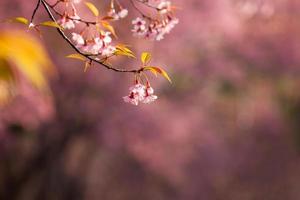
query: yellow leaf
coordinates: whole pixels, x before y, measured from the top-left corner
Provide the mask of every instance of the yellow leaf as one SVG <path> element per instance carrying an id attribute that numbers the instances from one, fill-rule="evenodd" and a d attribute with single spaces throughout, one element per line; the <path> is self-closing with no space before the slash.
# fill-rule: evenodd
<path id="1" fill-rule="evenodd" d="M 85 4 L 89 9 L 96 17 L 99 16 L 99 12 L 95 5 L 93 3 L 89 2 L 85 2 Z"/>
<path id="2" fill-rule="evenodd" d="M 143 52 L 141 55 L 141 60 L 144 66 L 145 65 L 146 65 L 150 62 L 151 58 L 151 54 L 147 52 Z"/>
<path id="3" fill-rule="evenodd" d="M 162 74 L 161 75 L 165 78 L 171 83 L 172 83 L 172 82 L 166 71 L 159 67 L 152 66 L 148 66 L 143 68 L 144 70 L 145 71 L 149 70 L 150 71 L 156 75 L 156 73 Z"/>
<path id="4" fill-rule="evenodd" d="M 53 65 L 46 52 L 42 45 L 33 37 L 23 32 L 13 31 L 2 31 L 0 34 L 0 58 L 5 60 L 9 63 L 13 63 L 14 64 L 9 66 L 16 69 L 11 70 L 21 75 L 36 87 L 41 90 L 48 91 L 48 85 L 46 75 L 54 74 L 54 70 Z"/>
<path id="5" fill-rule="evenodd" d="M 16 86 L 15 82 L 15 78 L 16 78 L 10 65 L 10 63 L 3 58 L 0 57 L 0 107 L 1 107 L 7 104 L 9 101 L 14 95 Z"/>
<path id="6" fill-rule="evenodd" d="M 143 69 L 147 70 L 151 71 L 157 78 L 157 71 L 153 68 L 149 67 L 148 69 L 146 66 L 146 69 L 145 68 Z"/>
<path id="7" fill-rule="evenodd" d="M 108 21 L 102 20 L 101 21 L 102 26 L 108 30 L 113 34 L 116 39 L 117 37 L 117 36 L 115 32 L 114 27 L 111 25 L 110 24 Z"/>
<path id="8" fill-rule="evenodd" d="M 71 54 L 65 57 L 70 58 L 77 59 L 83 61 L 87 60 L 86 59 L 85 57 L 80 54 Z"/>
<path id="9" fill-rule="evenodd" d="M 62 29 L 64 28 L 62 27 L 58 24 L 56 22 L 50 21 L 46 21 L 39 24 L 39 25 L 52 27 Z"/>
<path id="10" fill-rule="evenodd" d="M 135 58 L 135 56 L 131 53 L 123 51 L 117 48 L 115 52 L 114 51 L 114 55 L 117 55 L 118 57 L 118 55 L 130 57 Z"/>
<path id="11" fill-rule="evenodd" d="M 26 18 L 22 17 L 17 17 L 12 19 L 6 20 L 9 22 L 14 22 L 21 23 L 27 25 L 29 24 L 29 22 Z"/>
<path id="12" fill-rule="evenodd" d="M 122 55 L 130 57 L 135 58 L 135 57 L 133 53 L 126 45 L 122 44 L 118 44 L 117 46 L 116 44 L 116 48 L 115 55 Z"/>

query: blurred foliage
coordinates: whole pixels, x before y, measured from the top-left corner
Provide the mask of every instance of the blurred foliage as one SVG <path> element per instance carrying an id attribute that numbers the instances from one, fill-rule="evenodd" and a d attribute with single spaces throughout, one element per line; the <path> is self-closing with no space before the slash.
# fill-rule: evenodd
<path id="1" fill-rule="evenodd" d="M 18 80 L 24 78 L 31 84 L 39 90 L 45 92 L 49 92 L 47 77 L 49 75 L 54 74 L 54 70 L 53 65 L 48 56 L 45 50 L 41 44 L 33 37 L 23 31 L 1 31 L 0 34 L 0 105 L 6 103 L 14 95 L 18 85 Z"/>

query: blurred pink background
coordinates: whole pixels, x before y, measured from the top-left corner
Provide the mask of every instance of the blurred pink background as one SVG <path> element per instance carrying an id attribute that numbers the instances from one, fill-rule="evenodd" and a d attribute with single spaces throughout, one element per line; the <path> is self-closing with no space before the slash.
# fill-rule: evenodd
<path id="1" fill-rule="evenodd" d="M 153 53 L 153 64 L 161 66 L 167 70 L 173 81 L 172 86 L 162 78 L 151 77 L 151 82 L 159 98 L 155 103 L 136 107 L 123 102 L 122 97 L 128 93 L 128 88 L 132 82 L 132 75 L 116 73 L 97 66 L 84 73 L 82 63 L 65 58 L 72 50 L 53 29 L 44 27 L 42 40 L 58 70 L 58 77 L 51 80 L 52 97 L 42 97 L 31 88 L 24 86 L 22 93 L 0 112 L 0 199 L 43 200 L 81 199 L 92 200 L 201 200 L 295 200 L 300 199 L 300 95 L 299 91 L 300 81 L 300 0 L 173 0 L 174 4 L 181 8 L 176 12 L 180 22 L 171 33 L 159 42 L 146 41 L 132 37 L 130 23 L 138 14 L 123 0 L 122 4 L 130 10 L 129 17 L 115 24 L 120 43 L 130 43 L 138 56 L 143 50 Z M 0 19 L 22 16 L 29 18 L 37 2 L 24 0 L 0 0 Z M 127 68 L 133 68 L 139 62 L 126 59 L 117 59 L 114 64 Z M 21 25 L 1 24 L 1 30 L 26 29 Z M 47 16 L 41 7 L 38 15 L 40 20 L 46 20 Z M 102 8 L 106 8 L 109 1 L 93 1 Z"/>

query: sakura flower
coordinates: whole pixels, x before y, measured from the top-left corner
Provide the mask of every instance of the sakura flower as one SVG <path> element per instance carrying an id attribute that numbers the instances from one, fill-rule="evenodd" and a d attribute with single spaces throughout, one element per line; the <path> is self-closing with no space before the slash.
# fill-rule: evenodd
<path id="1" fill-rule="evenodd" d="M 76 33 L 72 33 L 72 39 L 76 44 L 77 47 L 80 47 L 85 44 L 85 41 L 83 37 L 82 36 L 82 35 Z"/>
<path id="2" fill-rule="evenodd" d="M 108 16 L 113 18 L 113 20 L 119 20 L 119 18 L 120 18 L 118 14 L 114 8 L 112 8 L 112 10 L 111 8 L 107 14 Z"/>
<path id="3" fill-rule="evenodd" d="M 132 32 L 134 32 L 136 36 L 144 36 L 147 30 L 146 29 L 146 21 L 138 17 L 137 19 L 136 17 L 136 19 L 132 21 L 132 23 L 134 26 L 132 30 Z"/>
<path id="4" fill-rule="evenodd" d="M 145 86 L 139 83 L 138 83 L 133 86 L 129 88 L 130 94 L 127 96 L 123 97 L 123 99 L 126 103 L 130 103 L 134 105 L 138 105 L 139 102 L 144 100 L 146 92 L 145 91 Z"/>
<path id="5" fill-rule="evenodd" d="M 118 12 L 118 16 L 121 18 L 125 18 L 128 14 L 128 10 L 127 9 L 123 9 Z"/>
<path id="6" fill-rule="evenodd" d="M 171 33 L 170 32 L 175 26 L 175 25 L 179 23 L 179 20 L 175 18 L 176 19 L 170 19 L 167 24 L 166 23 L 165 30 L 163 30 L 167 33 Z"/>
<path id="7" fill-rule="evenodd" d="M 158 97 L 155 95 L 153 95 L 154 91 L 152 87 L 148 86 L 147 86 L 145 98 L 142 100 L 142 102 L 147 104 L 152 102 L 156 100 Z"/>
<path id="8" fill-rule="evenodd" d="M 77 4 L 81 2 L 81 0 L 72 0 L 73 3 Z"/>
<path id="9" fill-rule="evenodd" d="M 152 87 L 148 84 L 147 83 L 147 87 L 139 83 L 138 83 L 133 86 L 129 88 L 130 94 L 127 96 L 123 97 L 123 99 L 126 103 L 130 103 L 134 105 L 138 105 L 140 101 L 141 102 L 147 104 L 152 102 L 156 100 L 158 97 L 155 95 L 153 95 L 154 91 Z"/>
<path id="10" fill-rule="evenodd" d="M 57 23 L 61 25 L 64 29 L 71 29 L 75 28 L 75 24 L 74 24 L 73 20 L 68 19 L 67 16 L 63 16 L 62 18 L 57 21 Z"/>
<path id="11" fill-rule="evenodd" d="M 113 46 L 109 45 L 109 46 L 102 48 L 101 52 L 100 52 L 102 56 L 106 56 L 107 57 L 112 55 L 116 50 L 117 49 Z"/>
<path id="12" fill-rule="evenodd" d="M 137 106 L 139 102 L 138 99 L 137 100 L 132 92 L 129 96 L 127 96 L 123 97 L 123 99 L 126 103 L 130 103 Z"/>
<path id="13" fill-rule="evenodd" d="M 179 20 L 175 18 L 176 19 L 169 19 L 165 21 L 165 25 L 161 28 L 157 29 L 158 33 L 156 37 L 157 42 L 158 41 L 163 39 L 165 34 L 171 33 L 170 32 L 175 26 L 175 25 L 179 23 Z"/>
<path id="14" fill-rule="evenodd" d="M 122 9 L 118 12 L 115 12 L 117 11 L 113 8 L 111 8 L 107 15 L 113 18 L 113 20 L 118 20 L 122 18 L 125 18 L 128 14 L 128 10 L 126 9 Z"/>
<path id="15" fill-rule="evenodd" d="M 135 94 L 137 99 L 140 101 L 142 101 L 144 99 L 145 95 L 145 88 L 146 90 L 145 86 L 139 83 L 136 84 L 128 89 Z"/>
<path id="16" fill-rule="evenodd" d="M 107 45 L 111 43 L 112 42 L 112 38 L 110 37 L 111 33 L 112 32 L 101 32 L 99 38 L 104 44 L 105 45 Z"/>
<path id="17" fill-rule="evenodd" d="M 158 9 L 160 14 L 165 14 L 171 11 L 171 2 L 169 1 L 163 1 L 157 6 L 157 10 Z"/>
<path id="18" fill-rule="evenodd" d="M 99 37 L 97 37 L 92 40 L 88 40 L 85 45 L 81 47 L 81 50 L 88 53 L 93 54 L 99 54 L 102 47 L 103 47 L 103 43 Z"/>

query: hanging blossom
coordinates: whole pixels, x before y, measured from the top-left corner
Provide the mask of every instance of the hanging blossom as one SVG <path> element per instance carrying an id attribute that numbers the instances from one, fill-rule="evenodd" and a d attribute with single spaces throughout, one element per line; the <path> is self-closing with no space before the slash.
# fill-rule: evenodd
<path id="1" fill-rule="evenodd" d="M 130 93 L 129 94 L 128 96 L 123 97 L 123 99 L 126 103 L 130 103 L 134 105 L 138 105 L 140 101 L 141 102 L 147 104 L 152 102 L 156 100 L 158 97 L 155 95 L 153 95 L 154 91 L 152 87 L 151 87 L 149 83 L 147 83 L 147 86 L 143 85 L 139 83 L 136 83 L 135 85 L 129 88 Z"/>
<path id="2" fill-rule="evenodd" d="M 117 6 L 115 9 L 115 5 L 114 0 L 111 0 L 110 9 L 107 14 L 107 16 L 112 18 L 112 20 L 119 20 L 125 18 L 128 14 L 128 10 L 123 8 L 120 3 L 121 2 L 117 1 Z"/>
<path id="3" fill-rule="evenodd" d="M 147 39 L 159 41 L 163 39 L 165 35 L 166 34 L 170 33 L 173 28 L 179 23 L 179 20 L 175 17 L 173 16 L 172 11 L 172 6 L 170 1 L 158 0 L 149 0 L 144 3 L 156 9 L 160 17 L 156 19 L 150 18 L 152 17 L 143 16 L 143 19 L 139 17 L 135 18 L 137 19 L 132 20 L 133 27 L 132 31 L 134 36 L 142 38 L 147 38 Z"/>
<path id="4" fill-rule="evenodd" d="M 107 14 L 108 16 L 113 18 L 113 20 L 119 20 L 125 18 L 128 14 L 128 10 L 126 9 L 122 9 L 118 12 L 113 8 L 111 8 Z"/>

